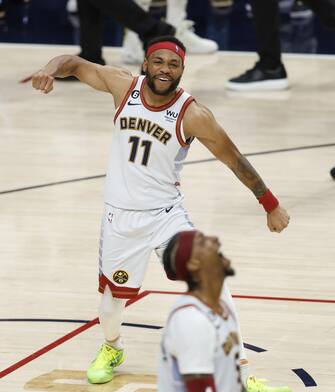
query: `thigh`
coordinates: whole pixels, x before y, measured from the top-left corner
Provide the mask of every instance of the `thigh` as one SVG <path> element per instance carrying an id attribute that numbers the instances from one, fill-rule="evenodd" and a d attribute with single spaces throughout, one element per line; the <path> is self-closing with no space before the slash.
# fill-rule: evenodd
<path id="1" fill-rule="evenodd" d="M 158 257 L 161 259 L 163 253 L 170 239 L 177 233 L 181 231 L 195 230 L 194 225 L 189 217 L 187 210 L 183 207 L 182 203 L 174 206 L 170 209 L 165 209 L 161 211 L 159 219 L 153 239 L 153 247 Z"/>
<path id="2" fill-rule="evenodd" d="M 103 292 L 106 285 L 110 288 L 114 297 L 119 298 L 131 298 L 137 295 L 142 283 L 152 249 L 150 246 L 150 232 L 148 232 L 146 225 L 141 225 L 141 219 L 137 213 L 133 219 L 131 212 L 123 212 L 110 206 L 106 206 L 102 219 L 100 243 L 99 258 L 99 291 Z"/>

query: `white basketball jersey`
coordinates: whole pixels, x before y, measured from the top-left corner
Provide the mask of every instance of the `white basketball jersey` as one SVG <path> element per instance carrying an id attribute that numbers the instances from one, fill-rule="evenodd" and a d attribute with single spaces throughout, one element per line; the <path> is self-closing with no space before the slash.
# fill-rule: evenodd
<path id="1" fill-rule="evenodd" d="M 187 154 L 189 146 L 184 138 L 182 121 L 184 112 L 193 99 L 190 95 L 181 89 L 177 90 L 175 97 L 166 105 L 158 107 L 152 107 L 146 103 L 143 92 L 143 87 L 146 82 L 145 75 L 135 78 L 121 105 L 117 110 L 114 120 L 115 124 L 115 130 L 112 143 L 111 156 L 107 173 L 105 193 L 105 202 L 119 208 L 133 210 L 145 210 L 168 207 L 179 202 L 183 198 L 179 189 L 180 183 L 180 172 Z"/>
<path id="2" fill-rule="evenodd" d="M 186 392 L 182 375 L 210 374 L 214 376 L 216 392 L 243 392 L 244 388 L 241 382 L 239 363 L 239 341 L 237 323 L 227 305 L 222 301 L 226 314 L 222 317 L 216 314 L 202 302 L 193 296 L 185 295 L 178 299 L 171 312 L 163 335 L 161 347 L 161 355 L 158 374 L 158 392 Z M 212 392 L 210 386 L 207 391 Z"/>

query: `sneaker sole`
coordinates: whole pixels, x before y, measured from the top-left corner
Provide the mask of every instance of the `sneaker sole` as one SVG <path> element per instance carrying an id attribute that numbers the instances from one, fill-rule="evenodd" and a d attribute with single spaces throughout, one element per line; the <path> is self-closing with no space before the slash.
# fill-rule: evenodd
<path id="1" fill-rule="evenodd" d="M 289 84 L 288 79 L 279 79 L 277 80 L 268 80 L 259 82 L 239 83 L 230 82 L 230 81 L 226 82 L 225 86 L 228 90 L 237 91 L 276 91 L 285 90 L 289 88 Z"/>
<path id="2" fill-rule="evenodd" d="M 303 11 L 291 11 L 290 13 L 290 17 L 294 19 L 305 19 L 312 18 L 314 14 L 313 13 L 311 10 L 307 10 Z"/>
<path id="3" fill-rule="evenodd" d="M 187 55 L 188 53 L 188 55 L 197 54 L 203 55 L 207 54 L 211 54 L 214 53 L 218 51 L 218 48 L 211 48 L 213 49 L 196 50 L 188 49 Z"/>

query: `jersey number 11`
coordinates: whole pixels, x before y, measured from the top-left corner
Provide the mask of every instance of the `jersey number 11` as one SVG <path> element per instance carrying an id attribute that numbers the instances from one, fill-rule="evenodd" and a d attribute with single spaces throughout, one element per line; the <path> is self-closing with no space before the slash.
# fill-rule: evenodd
<path id="1" fill-rule="evenodd" d="M 140 145 L 140 147 L 144 148 L 141 164 L 145 166 L 147 166 L 148 160 L 149 159 L 152 142 L 147 140 L 142 140 L 140 144 L 140 139 L 140 138 L 136 136 L 132 136 L 128 139 L 130 140 L 127 142 L 132 144 L 129 159 L 130 162 L 135 162 L 138 150 Z"/>

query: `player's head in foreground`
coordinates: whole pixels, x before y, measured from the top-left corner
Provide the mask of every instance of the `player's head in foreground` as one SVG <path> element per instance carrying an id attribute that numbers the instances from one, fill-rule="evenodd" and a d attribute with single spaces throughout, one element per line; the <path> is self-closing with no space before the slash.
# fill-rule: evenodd
<path id="1" fill-rule="evenodd" d="M 145 57 L 143 65 L 143 70 L 146 76 L 148 85 L 154 94 L 162 96 L 166 96 L 174 92 L 177 88 L 181 79 L 184 69 L 184 64 L 186 49 L 182 42 L 173 36 L 161 36 L 149 41 L 146 47 Z"/>
<path id="2" fill-rule="evenodd" d="M 221 245 L 217 237 L 213 236 L 207 236 L 199 231 L 184 231 L 178 233 L 171 238 L 163 254 L 163 260 L 164 268 L 169 279 L 185 281 L 188 285 L 190 292 L 199 289 L 204 289 L 205 286 L 212 285 L 222 286 L 225 277 L 234 275 L 234 271 L 231 267 L 230 261 L 221 253 L 220 249 Z"/>

